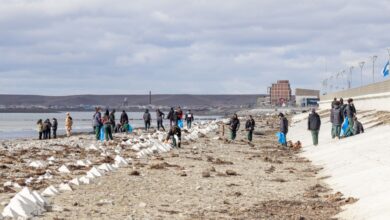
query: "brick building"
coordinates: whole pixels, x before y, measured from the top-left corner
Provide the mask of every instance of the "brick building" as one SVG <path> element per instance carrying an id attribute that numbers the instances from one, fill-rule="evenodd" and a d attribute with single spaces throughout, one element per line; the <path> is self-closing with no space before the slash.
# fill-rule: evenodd
<path id="1" fill-rule="evenodd" d="M 269 87 L 269 91 L 268 92 L 270 96 L 270 99 L 271 105 L 278 105 L 276 106 L 288 105 L 288 104 L 291 100 L 292 93 L 289 81 L 287 80 L 278 80 L 277 83 L 273 83 L 271 87 Z"/>

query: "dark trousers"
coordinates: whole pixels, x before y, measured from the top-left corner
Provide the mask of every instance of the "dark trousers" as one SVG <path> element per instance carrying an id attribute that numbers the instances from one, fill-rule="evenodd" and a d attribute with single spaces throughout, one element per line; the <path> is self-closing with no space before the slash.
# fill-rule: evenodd
<path id="1" fill-rule="evenodd" d="M 43 140 L 42 139 L 43 132 L 39 132 L 39 140 Z"/>
<path id="2" fill-rule="evenodd" d="M 163 120 L 158 120 L 157 123 L 157 129 L 160 130 L 160 126 L 165 132 L 165 129 L 163 125 Z"/>
<path id="3" fill-rule="evenodd" d="M 150 121 L 145 121 L 145 131 L 148 131 L 150 128 Z"/>
<path id="4" fill-rule="evenodd" d="M 285 144 L 284 142 L 283 146 L 287 147 L 287 133 L 284 133 L 283 131 L 283 133 L 285 137 Z"/>
<path id="5" fill-rule="evenodd" d="M 235 140 L 236 139 L 237 131 L 235 130 L 231 130 L 231 140 Z"/>
<path id="6" fill-rule="evenodd" d="M 100 140 L 100 134 L 101 126 L 94 126 L 94 129 L 96 140 Z"/>
<path id="7" fill-rule="evenodd" d="M 181 148 L 181 143 L 179 143 L 181 142 L 177 143 L 175 138 L 174 137 L 174 136 L 171 137 L 172 141 L 172 146 L 175 147 Z M 180 139 L 179 140 L 180 142 Z"/>
<path id="8" fill-rule="evenodd" d="M 192 121 L 191 120 L 187 120 L 187 128 L 190 129 L 191 129 L 192 123 Z"/>
<path id="9" fill-rule="evenodd" d="M 57 138 L 57 128 L 53 129 L 52 128 L 53 133 L 53 137 L 54 139 Z"/>
<path id="10" fill-rule="evenodd" d="M 336 137 L 340 138 L 341 126 L 342 125 L 332 125 L 332 138 L 334 139 Z"/>
<path id="11" fill-rule="evenodd" d="M 106 141 L 111 140 L 113 140 L 112 131 L 112 126 L 110 125 L 104 125 L 105 133 L 105 139 Z"/>
<path id="12" fill-rule="evenodd" d="M 45 130 L 43 133 L 43 138 L 46 139 L 50 139 L 51 137 L 51 136 L 50 132 L 51 134 L 50 130 Z"/>
<path id="13" fill-rule="evenodd" d="M 315 146 L 319 145 L 318 144 L 318 138 L 319 130 L 311 130 L 312 138 L 314 147 Z"/>
<path id="14" fill-rule="evenodd" d="M 252 142 L 253 138 L 253 130 L 249 130 L 247 135 L 248 139 L 248 141 Z"/>

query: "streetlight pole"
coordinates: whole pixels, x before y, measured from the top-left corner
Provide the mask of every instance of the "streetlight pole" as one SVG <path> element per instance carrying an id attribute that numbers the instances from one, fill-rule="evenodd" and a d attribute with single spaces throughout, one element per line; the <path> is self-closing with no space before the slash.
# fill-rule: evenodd
<path id="1" fill-rule="evenodd" d="M 373 83 L 375 83 L 375 62 L 378 57 L 379 56 L 375 55 L 371 57 L 372 61 L 373 64 L 372 69 Z"/>
<path id="2" fill-rule="evenodd" d="M 366 61 L 361 61 L 360 63 L 359 61 L 359 65 L 361 70 L 361 86 L 363 86 L 363 69 L 365 62 Z"/>
<path id="3" fill-rule="evenodd" d="M 349 68 L 350 74 L 349 87 L 348 85 L 349 89 L 350 89 L 352 85 L 352 73 L 354 66 L 352 66 Z"/>

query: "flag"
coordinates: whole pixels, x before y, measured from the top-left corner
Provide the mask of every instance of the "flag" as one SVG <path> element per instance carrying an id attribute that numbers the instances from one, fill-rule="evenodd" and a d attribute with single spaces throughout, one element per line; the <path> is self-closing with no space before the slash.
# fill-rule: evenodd
<path id="1" fill-rule="evenodd" d="M 390 62 L 389 64 L 390 61 L 388 61 L 385 66 L 383 70 L 383 76 L 385 77 L 389 75 L 389 74 L 390 64 L 389 66 Z"/>

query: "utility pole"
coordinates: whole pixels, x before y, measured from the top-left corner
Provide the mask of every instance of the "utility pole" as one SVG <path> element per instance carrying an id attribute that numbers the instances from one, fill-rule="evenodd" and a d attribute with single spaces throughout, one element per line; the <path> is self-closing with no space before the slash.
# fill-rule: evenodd
<path id="1" fill-rule="evenodd" d="M 149 105 L 153 104 L 152 103 L 152 94 L 150 90 L 149 92 Z"/>
<path id="2" fill-rule="evenodd" d="M 365 62 L 366 61 L 361 61 L 360 63 L 359 61 L 359 65 L 361 70 L 361 86 L 363 86 L 363 69 Z"/>
<path id="3" fill-rule="evenodd" d="M 352 85 L 352 80 L 353 76 L 352 78 L 352 73 L 354 66 L 350 66 L 349 70 L 350 72 L 350 79 L 348 85 L 349 83 L 348 88 L 350 89 Z"/>
<path id="4" fill-rule="evenodd" d="M 375 83 L 375 62 L 378 57 L 379 56 L 375 55 L 371 57 L 373 65 L 372 66 L 372 71 L 373 83 Z"/>

